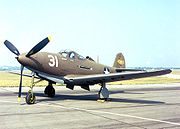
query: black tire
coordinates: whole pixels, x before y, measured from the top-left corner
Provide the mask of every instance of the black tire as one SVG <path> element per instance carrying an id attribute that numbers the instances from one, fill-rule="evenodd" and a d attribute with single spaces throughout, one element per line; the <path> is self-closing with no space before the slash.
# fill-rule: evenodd
<path id="1" fill-rule="evenodd" d="M 51 86 L 46 86 L 45 91 L 44 89 L 44 94 L 47 95 L 48 93 L 49 87 Z"/>
<path id="2" fill-rule="evenodd" d="M 34 93 L 33 96 L 31 92 L 28 92 L 26 96 L 26 103 L 29 104 L 34 104 L 36 100 L 36 96 L 35 98 Z"/>
<path id="3" fill-rule="evenodd" d="M 55 89 L 51 86 L 47 86 L 44 91 L 45 94 L 49 97 L 54 97 L 55 95 Z"/>

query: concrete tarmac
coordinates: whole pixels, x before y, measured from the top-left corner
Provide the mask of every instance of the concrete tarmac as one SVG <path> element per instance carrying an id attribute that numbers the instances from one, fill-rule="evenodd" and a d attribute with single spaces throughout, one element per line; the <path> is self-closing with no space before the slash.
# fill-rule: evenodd
<path id="1" fill-rule="evenodd" d="M 17 101 L 17 96 L 18 88 L 0 88 L 0 129 L 18 129 L 22 128 L 29 129 L 97 129 L 114 129 L 118 128 L 129 129 L 160 129 L 158 128 L 173 129 L 180 128 L 180 84 L 155 84 L 151 85 L 120 85 L 116 86 L 112 85 L 106 87 L 109 89 L 111 101 L 103 103 L 97 102 L 97 94 L 101 86 L 92 86 L 90 92 L 84 90 L 79 87 L 77 87 L 72 91 L 63 87 L 59 87 L 55 86 L 56 91 L 56 95 L 54 98 L 50 98 L 46 97 L 43 93 L 45 87 L 34 87 L 34 92 L 36 96 L 37 102 L 33 105 L 27 105 L 24 99 L 29 88 L 24 88 L 23 86 L 22 92 L 23 90 L 22 98 L 20 102 Z"/>

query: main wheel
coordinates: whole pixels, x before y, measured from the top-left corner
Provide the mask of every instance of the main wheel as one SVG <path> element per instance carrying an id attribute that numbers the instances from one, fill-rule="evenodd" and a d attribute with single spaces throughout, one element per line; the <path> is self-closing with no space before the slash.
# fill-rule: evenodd
<path id="1" fill-rule="evenodd" d="M 109 97 L 109 92 L 107 88 L 105 87 L 103 88 L 101 88 L 98 94 L 98 97 L 101 99 L 108 99 Z"/>
<path id="2" fill-rule="evenodd" d="M 47 86 L 44 91 L 45 94 L 49 97 L 54 97 L 55 95 L 55 89 L 51 86 Z"/>
<path id="3" fill-rule="evenodd" d="M 33 94 L 29 91 L 27 94 L 25 100 L 26 98 L 26 103 L 29 104 L 34 104 L 36 99 L 37 98 L 33 95 L 35 94 Z"/>

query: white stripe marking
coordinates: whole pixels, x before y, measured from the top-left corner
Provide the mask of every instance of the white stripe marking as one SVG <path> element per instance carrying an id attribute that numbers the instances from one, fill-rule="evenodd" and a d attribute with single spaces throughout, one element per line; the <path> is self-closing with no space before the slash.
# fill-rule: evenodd
<path id="1" fill-rule="evenodd" d="M 180 123 L 171 122 L 167 121 L 160 120 L 149 118 L 142 117 L 125 114 L 113 113 L 112 112 L 100 111 L 85 109 L 74 107 L 67 107 L 59 105 L 49 105 L 48 103 L 46 104 L 38 103 L 37 105 L 47 106 L 54 107 L 59 107 L 65 109 L 70 109 L 89 112 L 99 113 L 112 115 L 126 117 L 139 119 L 144 120 L 157 122 L 169 124 L 173 125 L 177 125 L 180 126 Z M 20 103 L 18 102 L 4 101 L 0 100 L 0 102 L 15 103 Z"/>
<path id="2" fill-rule="evenodd" d="M 66 109 L 72 109 L 82 111 L 90 112 L 99 113 L 112 115 L 119 116 L 127 117 L 139 119 L 150 121 L 153 121 L 163 123 L 174 125 L 176 125 L 180 126 L 180 123 L 176 123 L 167 121 L 160 120 L 149 118 L 147 118 L 136 116 L 125 114 L 114 113 L 110 112 L 102 111 L 91 110 L 87 109 L 83 109 L 75 107 L 66 107 L 58 105 L 53 105 L 41 104 L 39 105 L 43 105 L 46 106 L 44 105 L 48 106 L 59 107 Z"/>

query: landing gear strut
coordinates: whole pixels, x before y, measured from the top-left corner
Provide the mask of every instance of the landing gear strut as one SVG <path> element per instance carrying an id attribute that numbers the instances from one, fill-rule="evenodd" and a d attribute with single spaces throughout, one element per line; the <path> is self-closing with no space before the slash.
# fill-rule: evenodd
<path id="1" fill-rule="evenodd" d="M 107 88 L 106 89 L 106 84 L 107 83 L 103 82 L 101 84 L 100 92 L 99 90 L 98 96 L 98 100 L 96 101 L 101 102 L 109 101 L 110 100 L 109 97 L 109 92 Z"/>
<path id="2" fill-rule="evenodd" d="M 31 88 L 28 92 L 25 99 L 27 104 L 34 104 L 36 100 L 36 98 L 34 94 L 33 93 L 33 87 L 35 86 L 34 79 L 34 75 L 35 75 L 33 72 L 32 77 L 32 82 L 30 88 Z"/>
<path id="3" fill-rule="evenodd" d="M 49 82 L 48 86 L 45 88 L 44 93 L 45 94 L 49 97 L 54 97 L 55 95 L 55 89 L 53 87 L 51 82 Z"/>

